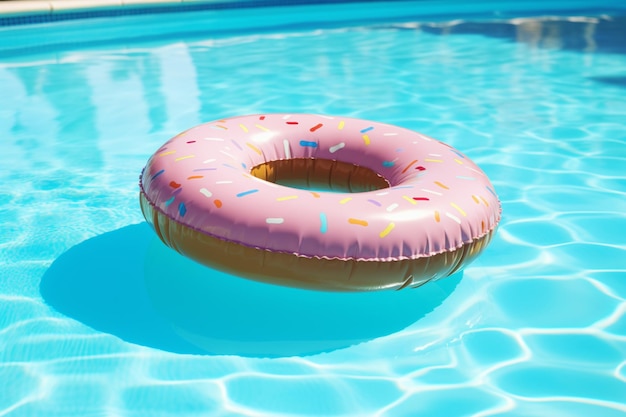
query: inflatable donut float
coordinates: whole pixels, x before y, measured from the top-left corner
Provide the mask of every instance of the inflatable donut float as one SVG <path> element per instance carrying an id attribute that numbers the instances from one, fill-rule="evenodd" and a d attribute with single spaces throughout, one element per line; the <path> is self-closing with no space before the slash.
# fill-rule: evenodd
<path id="1" fill-rule="evenodd" d="M 269 114 L 234 117 L 196 126 L 172 138 L 150 158 L 140 177 L 140 203 L 144 216 L 164 243 L 182 254 L 203 264 L 240 276 L 277 284 L 324 290 L 357 291 L 411 288 L 454 273 L 472 261 L 489 243 L 500 219 L 501 206 L 493 187 L 483 171 L 459 151 L 441 142 L 416 132 L 390 125 L 352 118 L 302 114 Z"/>

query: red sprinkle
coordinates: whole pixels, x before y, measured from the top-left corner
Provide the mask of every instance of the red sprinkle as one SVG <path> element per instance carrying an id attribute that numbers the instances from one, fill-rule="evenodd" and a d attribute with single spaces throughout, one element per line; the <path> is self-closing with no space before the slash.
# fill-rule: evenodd
<path id="1" fill-rule="evenodd" d="M 425 197 L 413 197 L 413 200 L 420 201 L 429 201 L 429 198 Z"/>
<path id="2" fill-rule="evenodd" d="M 414 169 L 416 169 L 420 171 L 424 171 L 426 168 L 422 166 L 418 166 Z"/>
<path id="3" fill-rule="evenodd" d="M 292 125 L 296 125 L 299 123 L 295 121 L 289 121 L 285 123 Z"/>
<path id="4" fill-rule="evenodd" d="M 324 125 L 320 123 L 315 126 L 311 128 L 310 129 L 311 132 L 313 132 L 317 130 L 323 126 Z"/>
<path id="5" fill-rule="evenodd" d="M 185 143 L 191 144 L 189 143 L 194 143 L 197 141 L 193 140 L 192 141 L 188 141 Z"/>
<path id="6" fill-rule="evenodd" d="M 261 117 L 258 119 L 263 120 L 265 119 L 265 116 L 259 116 Z"/>
<path id="7" fill-rule="evenodd" d="M 182 185 L 178 183 L 174 182 L 176 181 L 173 181 L 173 180 L 169 183 L 170 187 L 174 188 L 178 188 Z"/>

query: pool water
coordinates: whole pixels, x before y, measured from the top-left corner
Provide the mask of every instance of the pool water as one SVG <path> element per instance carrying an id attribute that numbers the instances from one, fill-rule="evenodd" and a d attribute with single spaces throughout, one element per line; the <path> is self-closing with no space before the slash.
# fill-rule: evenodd
<path id="1" fill-rule="evenodd" d="M 558 2 L 501 12 L 441 6 L 429 14 L 427 2 L 279 7 L 91 19 L 0 28 L 0 416 L 624 416 L 626 410 L 626 11 L 607 2 L 576 9 Z M 488 174 L 502 201 L 503 217 L 496 238 L 480 258 L 459 274 L 411 291 L 353 294 L 314 292 L 257 283 L 203 268 L 164 247 L 142 218 L 138 203 L 138 177 L 149 156 L 172 136 L 202 122 L 230 116 L 273 112 L 337 114 L 395 124 L 441 139 L 468 155 Z"/>

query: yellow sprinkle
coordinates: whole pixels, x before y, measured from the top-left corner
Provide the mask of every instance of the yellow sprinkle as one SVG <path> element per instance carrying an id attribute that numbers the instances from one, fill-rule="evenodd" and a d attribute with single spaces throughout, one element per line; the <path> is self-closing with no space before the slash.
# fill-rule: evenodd
<path id="1" fill-rule="evenodd" d="M 489 203 L 481 196 L 480 198 L 483 202 L 485 205 L 485 206 L 489 206 Z"/>
<path id="2" fill-rule="evenodd" d="M 338 203 L 343 204 L 344 204 L 352 200 L 352 197 L 348 197 L 343 199 Z"/>
<path id="3" fill-rule="evenodd" d="M 278 201 L 284 201 L 289 200 L 296 199 L 299 197 L 296 195 L 292 195 L 290 196 L 280 197 L 275 200 Z"/>
<path id="4" fill-rule="evenodd" d="M 345 124 L 345 122 L 344 121 L 340 121 L 338 126 L 338 130 L 342 130 L 344 128 Z"/>
<path id="5" fill-rule="evenodd" d="M 239 124 L 239 127 L 246 133 L 250 132 L 249 131 L 248 128 L 244 125 L 243 124 Z"/>
<path id="6" fill-rule="evenodd" d="M 367 221 L 353 218 L 349 218 L 348 221 L 351 224 L 363 226 L 368 226 L 368 222 Z"/>
<path id="7" fill-rule="evenodd" d="M 462 216 L 466 217 L 467 215 L 463 209 L 456 204 L 454 203 L 450 203 L 452 207 L 454 207 Z"/>
<path id="8" fill-rule="evenodd" d="M 260 149 L 251 143 L 247 142 L 246 141 L 246 145 L 256 152 L 257 154 L 262 155 L 262 153 Z"/>
<path id="9" fill-rule="evenodd" d="M 449 189 L 449 187 L 442 183 L 438 181 L 433 182 L 438 186 L 444 189 Z"/>
<path id="10" fill-rule="evenodd" d="M 472 196 L 473 201 L 477 204 L 480 204 L 480 202 L 477 196 L 473 195 Z"/>
<path id="11" fill-rule="evenodd" d="M 443 160 L 437 159 L 425 159 L 425 162 L 434 162 L 439 163 L 443 162 Z"/>
<path id="12" fill-rule="evenodd" d="M 368 135 L 366 134 L 365 133 L 362 137 L 366 146 L 370 144 L 370 139 Z"/>
<path id="13" fill-rule="evenodd" d="M 402 197 L 409 202 L 414 205 L 418 204 L 416 203 L 418 202 L 413 199 L 405 195 L 402 196 Z"/>
<path id="14" fill-rule="evenodd" d="M 268 132 L 271 130 L 261 125 L 257 124 L 255 124 L 256 127 L 261 130 Z"/>
<path id="15" fill-rule="evenodd" d="M 174 150 L 172 151 L 164 152 L 157 155 L 160 157 L 168 155 L 173 154 L 177 151 Z"/>
<path id="16" fill-rule="evenodd" d="M 459 159 L 455 158 L 454 161 L 459 164 L 464 164 L 462 163 L 464 162 Z"/>
<path id="17" fill-rule="evenodd" d="M 439 211 L 435 211 L 434 213 L 434 217 L 436 221 L 436 222 L 440 222 L 440 215 Z"/>
<path id="18" fill-rule="evenodd" d="M 380 238 L 384 238 L 386 236 L 394 229 L 395 225 L 392 221 L 383 231 L 379 234 Z"/>
<path id="19" fill-rule="evenodd" d="M 177 162 L 181 160 L 192 158 L 196 157 L 194 156 L 196 155 L 189 155 L 181 157 L 175 159 L 175 162 Z"/>

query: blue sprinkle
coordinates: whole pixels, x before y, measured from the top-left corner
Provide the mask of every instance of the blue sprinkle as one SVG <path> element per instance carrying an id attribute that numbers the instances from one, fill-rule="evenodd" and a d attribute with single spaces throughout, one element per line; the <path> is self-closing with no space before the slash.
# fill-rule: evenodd
<path id="1" fill-rule="evenodd" d="M 238 142 L 232 139 L 231 138 L 231 142 L 240 150 L 243 151 L 243 149 Z"/>
<path id="2" fill-rule="evenodd" d="M 260 190 L 256 189 L 252 189 L 250 190 L 249 190 L 236 194 L 236 197 L 240 198 L 241 197 L 258 192 Z"/>
<path id="3" fill-rule="evenodd" d="M 318 146 L 317 142 L 312 141 L 308 141 L 302 140 L 299 142 L 300 146 L 306 147 L 310 147 L 315 148 Z"/>
<path id="4" fill-rule="evenodd" d="M 383 161 L 382 165 L 385 167 L 391 167 L 395 165 L 395 161 Z"/>
<path id="5" fill-rule="evenodd" d="M 320 224 L 321 222 L 320 231 L 322 234 L 326 233 L 328 229 L 327 220 L 326 214 L 322 212 L 321 214 L 320 212 Z"/>
<path id="6" fill-rule="evenodd" d="M 186 213 L 186 207 L 184 203 L 182 201 L 180 204 L 179 202 L 178 210 L 181 217 L 184 217 Z"/>
<path id="7" fill-rule="evenodd" d="M 213 171 L 218 169 L 216 168 L 197 168 L 192 170 L 195 172 L 204 171 Z"/>
<path id="8" fill-rule="evenodd" d="M 466 180 L 476 180 L 476 178 L 475 177 L 467 176 L 456 176 L 456 178 Z"/>
<path id="9" fill-rule="evenodd" d="M 156 173 L 151 177 L 151 181 L 153 180 L 165 172 L 165 170 L 163 169 L 161 170 Z"/>
<path id="10" fill-rule="evenodd" d="M 248 169 L 247 168 L 246 164 L 242 162 L 241 164 L 244 169 Z"/>
<path id="11" fill-rule="evenodd" d="M 375 128 L 371 126 L 369 127 L 368 127 L 360 131 L 360 133 L 366 133 L 374 129 Z"/>
<path id="12" fill-rule="evenodd" d="M 464 159 L 465 159 L 465 156 L 458 151 L 454 149 L 450 149 L 451 151 L 460 157 Z"/>
<path id="13" fill-rule="evenodd" d="M 497 197 L 496 193 L 490 188 L 491 187 L 486 186 L 487 190 L 494 196 Z"/>
<path id="14" fill-rule="evenodd" d="M 168 206 L 175 200 L 175 196 L 170 197 L 165 203 L 166 208 Z"/>

